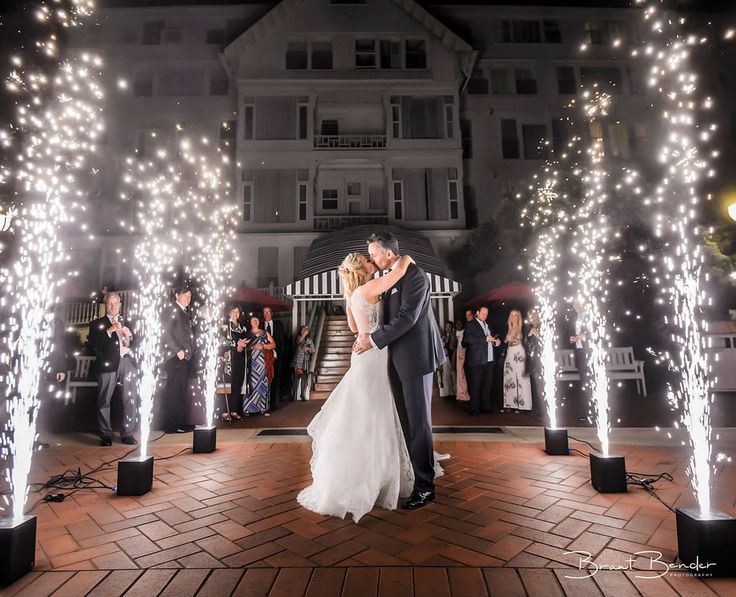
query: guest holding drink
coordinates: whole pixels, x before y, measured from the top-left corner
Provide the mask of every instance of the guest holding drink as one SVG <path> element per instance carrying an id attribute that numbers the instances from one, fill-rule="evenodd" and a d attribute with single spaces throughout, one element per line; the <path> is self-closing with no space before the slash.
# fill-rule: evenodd
<path id="1" fill-rule="evenodd" d="M 274 377 L 274 357 L 273 352 L 276 344 L 272 336 L 260 327 L 260 319 L 254 315 L 250 320 L 250 328 L 245 336 L 249 341 L 247 349 L 247 376 L 242 388 L 243 400 L 243 414 L 247 416 L 251 414 L 260 414 L 264 416 L 269 416 L 270 394 L 270 384 Z"/>
<path id="2" fill-rule="evenodd" d="M 295 400 L 306 400 L 305 393 L 309 383 L 308 375 L 309 371 L 309 364 L 311 357 L 315 350 L 314 345 L 310 337 L 310 329 L 308 325 L 302 325 L 295 341 L 295 347 L 294 356 L 291 365 L 294 370 L 294 382 L 293 395 Z"/>

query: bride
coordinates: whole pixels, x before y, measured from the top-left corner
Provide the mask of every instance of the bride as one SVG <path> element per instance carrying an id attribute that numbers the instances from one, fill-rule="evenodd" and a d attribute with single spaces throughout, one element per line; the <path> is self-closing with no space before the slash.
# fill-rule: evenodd
<path id="1" fill-rule="evenodd" d="M 312 485 L 301 491 L 296 499 L 302 506 L 314 512 L 344 518 L 349 512 L 356 523 L 376 505 L 388 509 L 396 509 L 400 496 L 405 497 L 411 493 L 414 482 L 413 471 L 388 378 L 388 351 L 374 349 L 360 354 L 352 353 L 350 368 L 307 428 L 313 442 L 313 453 L 311 461 Z M 379 326 L 380 295 L 393 287 L 405 274 L 413 259 L 404 255 L 392 271 L 373 280 L 377 267 L 359 252 L 347 255 L 338 271 L 343 285 L 349 328 L 360 336 L 369 334 Z"/>

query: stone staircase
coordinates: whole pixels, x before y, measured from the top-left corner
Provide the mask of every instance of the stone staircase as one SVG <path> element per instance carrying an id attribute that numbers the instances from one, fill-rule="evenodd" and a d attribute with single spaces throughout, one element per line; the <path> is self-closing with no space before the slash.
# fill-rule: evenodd
<path id="1" fill-rule="evenodd" d="M 354 335 L 349 329 L 346 316 L 328 316 L 325 320 L 320 347 L 315 367 L 316 377 L 315 392 L 330 392 L 335 388 L 349 368 Z"/>

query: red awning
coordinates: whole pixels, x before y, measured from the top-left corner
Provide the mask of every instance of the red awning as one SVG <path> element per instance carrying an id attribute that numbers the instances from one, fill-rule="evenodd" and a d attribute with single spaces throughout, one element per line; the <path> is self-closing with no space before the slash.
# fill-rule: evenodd
<path id="1" fill-rule="evenodd" d="M 532 290 L 528 284 L 514 281 L 496 288 L 484 294 L 478 296 L 466 302 L 465 305 L 471 307 L 496 302 L 518 300 L 530 300 L 534 298 Z"/>
<path id="2" fill-rule="evenodd" d="M 250 287 L 244 284 L 240 284 L 230 298 L 230 302 L 232 302 L 261 307 L 269 307 L 274 311 L 290 311 L 292 307 L 291 303 L 272 296 Z"/>

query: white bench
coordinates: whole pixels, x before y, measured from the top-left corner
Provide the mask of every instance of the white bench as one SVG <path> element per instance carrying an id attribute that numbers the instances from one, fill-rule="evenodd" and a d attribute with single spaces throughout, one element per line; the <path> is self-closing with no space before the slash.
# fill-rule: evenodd
<path id="1" fill-rule="evenodd" d="M 633 347 L 614 347 L 606 350 L 606 374 L 610 379 L 623 380 L 634 379 L 637 384 L 637 392 L 643 396 L 647 396 L 644 374 L 644 361 L 634 359 Z M 580 376 L 575 361 L 573 349 L 560 349 L 556 351 L 557 377 L 558 381 L 580 381 Z"/>
<path id="2" fill-rule="evenodd" d="M 76 389 L 82 387 L 97 387 L 97 381 L 91 378 L 90 372 L 92 363 L 96 358 L 93 356 L 81 356 L 77 355 L 75 358 L 76 362 L 75 369 L 66 371 L 66 384 L 65 388 L 67 397 L 71 396 L 74 401 L 76 398 Z"/>

